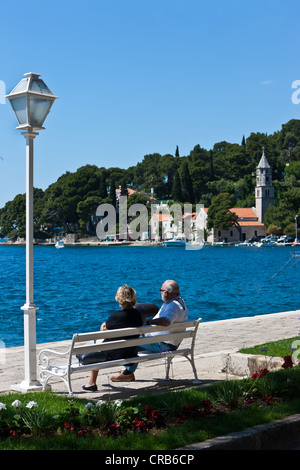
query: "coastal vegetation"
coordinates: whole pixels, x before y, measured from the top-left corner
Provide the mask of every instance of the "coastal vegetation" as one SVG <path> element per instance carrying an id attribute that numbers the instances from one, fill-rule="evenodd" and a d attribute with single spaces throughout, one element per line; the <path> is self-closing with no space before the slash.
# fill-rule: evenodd
<path id="1" fill-rule="evenodd" d="M 106 168 L 88 164 L 79 168 L 75 173 L 67 172 L 61 176 L 45 190 L 34 188 L 34 237 L 40 239 L 52 237 L 56 226 L 62 227 L 65 232 L 77 233 L 81 236 L 94 235 L 97 221 L 95 214 L 98 205 L 106 203 L 116 205 L 116 189 L 120 188 L 122 195 L 129 195 L 128 206 L 138 203 L 150 205 L 153 201 L 162 200 L 193 204 L 200 203 L 209 208 L 218 198 L 232 207 L 254 207 L 255 170 L 262 154 L 263 147 L 272 169 L 275 198 L 274 206 L 270 206 L 265 217 L 265 225 L 277 234 L 295 235 L 294 216 L 299 212 L 300 190 L 300 120 L 292 120 L 282 125 L 282 129 L 270 135 L 263 133 L 252 133 L 246 139 L 244 135 L 240 143 L 218 142 L 208 151 L 198 144 L 185 156 L 181 156 L 177 145 L 174 155 L 146 154 L 140 162 L 126 169 L 118 168 Z M 25 237 L 25 194 L 18 194 L 0 210 L 0 237 L 8 237 L 13 239 Z M 234 220 L 226 220 L 214 211 L 214 221 L 219 220 L 221 225 L 234 224 Z M 136 190 L 134 194 L 128 194 L 129 189 Z"/>

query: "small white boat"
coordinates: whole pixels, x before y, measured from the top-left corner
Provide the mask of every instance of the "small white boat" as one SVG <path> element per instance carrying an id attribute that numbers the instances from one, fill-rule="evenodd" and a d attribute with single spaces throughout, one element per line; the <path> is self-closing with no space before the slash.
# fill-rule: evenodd
<path id="1" fill-rule="evenodd" d="M 177 236 L 170 240 L 166 240 L 164 243 L 164 246 L 169 246 L 167 247 L 174 246 L 185 246 L 186 244 L 186 238 L 183 236 Z"/>
<path id="2" fill-rule="evenodd" d="M 58 248 L 64 248 L 63 233 L 62 234 L 63 227 L 56 227 L 54 228 L 55 234 L 55 247 Z M 60 231 L 60 233 L 58 235 L 56 231 Z"/>
<path id="3" fill-rule="evenodd" d="M 204 242 L 202 241 L 189 241 L 191 242 L 186 242 L 186 244 L 185 246 L 187 250 L 198 250 L 203 248 L 204 244 Z"/>
<path id="4" fill-rule="evenodd" d="M 221 242 L 211 242 L 210 246 L 224 246 L 224 241 L 219 241 Z"/>
<path id="5" fill-rule="evenodd" d="M 252 243 L 245 241 L 244 242 L 240 242 L 235 244 L 234 246 L 239 246 L 237 247 L 243 246 L 241 247 L 247 246 L 245 247 L 253 246 L 253 243 Z"/>
<path id="6" fill-rule="evenodd" d="M 276 242 L 272 241 L 267 241 L 265 242 L 260 242 L 253 244 L 257 247 L 260 247 L 265 246 L 263 247 L 270 246 L 276 246 Z"/>
<path id="7" fill-rule="evenodd" d="M 58 240 L 57 242 L 56 240 L 55 247 L 58 248 L 64 248 L 64 241 L 62 240 Z"/>

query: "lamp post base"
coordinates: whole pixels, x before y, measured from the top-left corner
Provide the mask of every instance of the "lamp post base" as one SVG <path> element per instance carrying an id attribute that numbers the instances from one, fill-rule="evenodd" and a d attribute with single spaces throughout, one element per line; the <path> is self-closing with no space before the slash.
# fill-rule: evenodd
<path id="1" fill-rule="evenodd" d="M 11 385 L 10 389 L 13 391 L 24 393 L 35 391 L 42 391 L 43 387 L 42 384 L 37 381 L 33 381 L 29 382 L 26 380 L 25 380 L 18 384 Z"/>

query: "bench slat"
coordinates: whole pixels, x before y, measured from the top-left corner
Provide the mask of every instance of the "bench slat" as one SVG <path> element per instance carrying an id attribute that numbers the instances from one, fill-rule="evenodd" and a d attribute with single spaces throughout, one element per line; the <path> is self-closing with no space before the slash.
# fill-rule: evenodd
<path id="1" fill-rule="evenodd" d="M 104 351 L 113 350 L 123 348 L 138 346 L 146 344 L 151 344 L 159 342 L 174 340 L 180 340 L 192 337 L 194 333 L 193 331 L 184 331 L 182 332 L 176 332 L 168 335 L 164 334 L 155 336 L 149 336 L 140 338 L 123 340 L 116 340 L 103 343 L 94 344 L 78 346 L 73 346 L 72 351 L 72 355 L 80 354 L 89 352 Z"/>
<path id="2" fill-rule="evenodd" d="M 198 323 L 198 319 L 193 321 L 173 323 L 173 324 L 166 327 L 151 325 L 141 327 L 133 328 L 116 329 L 112 330 L 98 331 L 85 333 L 81 333 L 73 335 L 73 343 L 90 341 L 100 339 L 112 338 L 120 336 L 125 337 L 135 335 L 139 335 L 161 331 L 166 330 L 166 331 L 171 330 L 181 329 L 185 328 L 196 327 Z"/>
<path id="3" fill-rule="evenodd" d="M 190 348 L 186 349 L 182 349 L 173 351 L 167 351 L 164 353 L 156 353 L 142 354 L 144 355 L 125 359 L 119 359 L 117 360 L 98 363 L 85 365 L 72 365 L 71 368 L 72 373 L 77 372 L 87 371 L 96 369 L 97 370 L 116 367 L 132 363 L 138 362 L 145 362 L 150 360 L 160 359 L 168 357 L 173 357 L 177 355 L 183 355 L 188 354 L 191 352 Z"/>

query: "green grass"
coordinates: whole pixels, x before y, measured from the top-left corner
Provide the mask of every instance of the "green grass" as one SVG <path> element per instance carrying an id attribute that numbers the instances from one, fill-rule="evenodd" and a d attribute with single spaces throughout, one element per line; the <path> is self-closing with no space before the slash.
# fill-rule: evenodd
<path id="1" fill-rule="evenodd" d="M 165 415 L 172 416 L 180 415 L 183 405 L 193 404 L 194 407 L 200 407 L 204 400 L 209 400 L 214 411 L 204 416 L 197 416 L 183 420 L 176 427 L 172 421 L 163 429 L 158 429 L 155 433 L 147 432 L 130 431 L 120 435 L 106 435 L 95 433 L 80 435 L 64 428 L 64 423 L 69 422 L 77 429 L 90 423 L 93 416 L 85 407 L 88 400 L 59 396 L 49 391 L 41 393 L 21 394 L 12 393 L 0 396 L 0 402 L 6 405 L 7 409 L 0 410 L 0 430 L 2 434 L 0 441 L 0 450 L 94 450 L 163 450 L 174 449 L 256 425 L 269 422 L 300 412 L 300 366 L 269 373 L 265 376 L 255 380 L 251 379 L 224 381 L 209 387 L 197 387 L 177 392 L 165 392 L 157 394 L 149 394 L 122 402 L 127 414 L 140 419 L 139 413 L 147 405 Z M 20 400 L 24 407 L 23 412 L 28 420 L 31 433 L 21 433 L 17 436 L 5 436 L 7 423 L 20 423 L 21 408 L 12 408 L 13 400 Z M 24 406 L 31 401 L 38 401 L 38 407 L 30 410 Z M 50 432 L 50 423 L 56 422 L 55 433 Z M 245 404 L 245 397 L 251 400 Z M 102 406 L 109 409 L 109 403 Z M 43 427 L 42 433 L 38 426 Z"/>
<path id="2" fill-rule="evenodd" d="M 257 355 L 262 355 L 279 357 L 283 357 L 287 355 L 291 355 L 294 348 L 299 348 L 300 344 L 300 337 L 298 336 L 291 338 L 287 339 L 283 339 L 276 341 L 266 343 L 252 347 L 244 348 L 238 352 L 242 353 Z M 298 343 L 294 344 L 298 341 Z"/>

